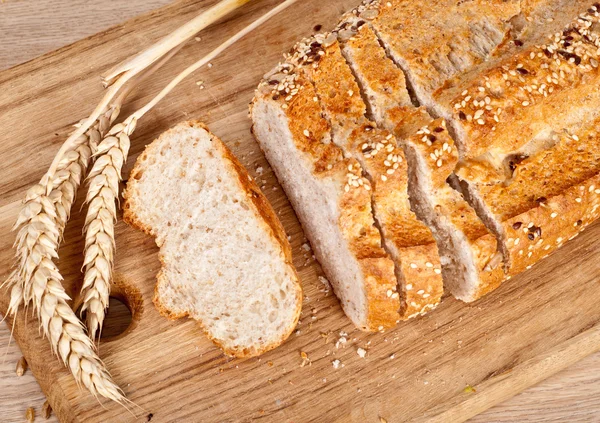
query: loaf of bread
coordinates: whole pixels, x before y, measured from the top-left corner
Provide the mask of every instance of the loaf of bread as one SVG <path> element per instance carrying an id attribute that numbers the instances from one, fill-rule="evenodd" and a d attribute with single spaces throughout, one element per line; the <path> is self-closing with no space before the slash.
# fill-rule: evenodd
<path id="1" fill-rule="evenodd" d="M 385 303 L 386 311 L 397 305 L 397 319 L 404 319 L 425 313 L 438 305 L 444 289 L 463 301 L 473 301 L 529 267 L 573 237 L 598 216 L 600 161 L 598 155 L 600 112 L 600 4 L 579 0 L 484 0 L 417 3 L 404 0 L 368 1 L 344 15 L 335 30 L 302 40 L 260 84 L 251 107 L 253 131 L 293 205 L 346 312 L 357 292 L 365 292 L 365 281 L 349 263 L 375 251 L 365 246 L 348 249 L 349 243 L 329 241 L 332 233 L 343 232 L 348 224 L 332 206 L 326 218 L 314 208 L 315 199 L 296 187 L 318 183 L 324 159 L 317 151 L 334 149 L 337 161 L 352 161 L 351 172 L 357 179 L 345 186 L 345 193 L 360 191 L 368 228 L 358 229 L 375 242 L 386 260 L 388 272 L 378 285 L 398 286 L 386 292 L 392 297 L 399 292 L 399 304 Z M 361 295 L 370 311 L 382 305 L 375 298 Z M 319 121 L 323 132 L 316 137 L 309 126 Z M 345 256 L 333 264 L 331 258 L 343 251 Z M 304 173 L 289 164 L 303 162 Z M 359 325 L 363 329 L 374 330 L 374 325 Z M 390 327 L 390 321 L 376 328 Z"/>
<path id="2" fill-rule="evenodd" d="M 291 258 L 291 249 L 284 231 L 271 206 L 243 167 L 220 140 L 209 132 L 205 126 L 196 122 L 186 122 L 176 126 L 149 145 L 137 161 L 124 193 L 124 221 L 156 238 L 163 267 L 157 277 L 154 302 L 161 313 L 170 318 L 190 317 L 197 320 L 210 338 L 229 355 L 240 357 L 255 356 L 276 347 L 288 337 L 298 322 L 302 300 L 302 291 Z"/>

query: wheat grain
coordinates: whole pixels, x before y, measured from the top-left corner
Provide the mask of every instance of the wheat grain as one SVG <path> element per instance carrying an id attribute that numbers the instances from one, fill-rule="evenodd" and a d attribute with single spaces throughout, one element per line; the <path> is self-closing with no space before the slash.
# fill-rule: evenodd
<path id="1" fill-rule="evenodd" d="M 28 365 L 28 364 L 24 357 L 21 357 L 18 361 L 17 363 L 15 373 L 16 371 L 16 375 L 20 377 L 24 375 L 27 369 Z"/>
<path id="2" fill-rule="evenodd" d="M 35 411 L 33 407 L 29 407 L 26 411 L 26 412 L 25 416 L 28 423 L 33 423 L 35 420 Z"/>
<path id="3" fill-rule="evenodd" d="M 42 415 L 46 421 L 47 420 L 51 417 L 52 411 L 52 409 L 48 401 L 47 400 L 43 403 L 42 410 Z"/>

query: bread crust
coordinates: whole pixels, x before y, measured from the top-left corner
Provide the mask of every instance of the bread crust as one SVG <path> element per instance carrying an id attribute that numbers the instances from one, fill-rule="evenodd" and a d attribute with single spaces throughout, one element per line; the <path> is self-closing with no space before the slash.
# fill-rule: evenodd
<path id="1" fill-rule="evenodd" d="M 550 128 L 556 131 L 595 116 L 600 105 L 600 26 L 600 14 L 588 11 L 581 15 L 566 28 L 545 44 L 527 47 L 515 55 L 502 60 L 494 66 L 480 73 L 473 79 L 465 81 L 460 78 L 448 83 L 434 94 L 436 100 L 451 118 L 460 139 L 461 156 L 467 159 L 475 158 L 487 153 L 509 153 L 515 151 L 542 132 Z"/>
<path id="2" fill-rule="evenodd" d="M 494 53 L 495 49 L 503 43 L 510 33 L 509 20 L 520 12 L 519 0 L 477 0 L 462 2 L 451 0 L 444 0 L 433 2 L 418 2 L 399 0 L 385 1 L 371 3 L 380 3 L 378 15 L 372 20 L 372 24 L 379 36 L 389 48 L 393 56 L 402 60 L 404 66 L 410 73 L 411 83 L 425 95 L 430 95 L 447 80 L 466 67 L 480 63 Z M 485 34 L 477 38 L 476 30 Z"/>
<path id="3" fill-rule="evenodd" d="M 507 236 L 507 244 L 513 258 L 509 272 L 509 277 L 515 276 L 533 265 L 563 245 L 566 241 L 574 238 L 590 224 L 600 216 L 600 174 L 573 186 L 558 195 L 549 198 L 535 207 L 508 220 L 503 223 Z"/>
<path id="4" fill-rule="evenodd" d="M 285 341 L 296 327 L 300 315 L 302 304 L 302 290 L 297 273 L 293 265 L 291 248 L 282 225 L 268 201 L 246 170 L 223 142 L 211 133 L 206 125 L 197 121 L 190 121 L 181 123 L 164 133 L 156 140 L 147 146 L 145 150 L 138 158 L 129 178 L 137 179 L 143 173 L 149 158 L 159 149 L 162 142 L 168 140 L 173 134 L 182 129 L 189 127 L 204 130 L 210 135 L 213 146 L 221 151 L 227 167 L 237 176 L 240 188 L 246 193 L 249 203 L 256 215 L 260 217 L 259 222 L 264 223 L 264 228 L 281 247 L 289 274 L 293 275 L 295 302 L 294 319 L 286 329 L 280 338 L 259 348 L 253 347 L 245 347 L 233 348 L 220 339 L 213 337 L 201 320 L 196 319 L 208 338 L 228 355 L 238 357 L 250 357 L 262 354 L 278 346 Z M 136 197 L 135 187 L 128 185 L 124 192 L 123 218 L 126 223 L 156 238 L 156 232 L 151 226 L 141 220 L 136 212 L 136 205 L 140 199 Z M 193 317 L 186 311 L 178 311 L 170 309 L 161 298 L 159 291 L 160 285 L 168 282 L 162 269 L 157 276 L 157 280 L 153 302 L 160 313 L 164 316 L 173 320 L 185 317 Z M 159 258 L 163 268 L 166 263 L 163 255 L 159 253 Z M 160 249 L 164 240 L 155 239 Z"/>

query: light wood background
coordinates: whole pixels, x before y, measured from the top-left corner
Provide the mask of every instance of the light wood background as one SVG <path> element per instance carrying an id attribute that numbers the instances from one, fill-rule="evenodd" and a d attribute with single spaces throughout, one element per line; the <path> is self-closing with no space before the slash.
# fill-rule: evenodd
<path id="1" fill-rule="evenodd" d="M 98 2 L 87 0 L 0 0 L 0 69 L 8 68 L 95 33 L 134 16 L 166 4 L 169 0 L 105 0 Z M 471 421 L 475 422 L 531 422 L 554 421 L 589 422 L 600 420 L 600 353 L 585 359 L 542 383 L 491 409 Z M 44 397 L 30 371 L 20 378 L 15 375 L 15 365 L 20 356 L 20 351 L 14 342 L 7 348 L 10 333 L 5 325 L 0 326 L 0 422 L 23 422 L 27 407 L 35 407 L 37 416 L 36 421 L 44 420 L 40 415 Z"/>

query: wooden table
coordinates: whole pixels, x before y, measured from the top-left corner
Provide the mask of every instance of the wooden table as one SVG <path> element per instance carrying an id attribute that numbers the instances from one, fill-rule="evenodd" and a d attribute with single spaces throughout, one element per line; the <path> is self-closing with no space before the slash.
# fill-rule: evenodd
<path id="1" fill-rule="evenodd" d="M 166 4 L 169 0 L 105 0 L 98 2 L 87 0 L 0 0 L 0 69 L 8 68 L 107 28 L 124 20 Z M 588 422 L 600 420 L 600 353 L 585 359 L 557 375 L 476 417 L 472 422 L 530 422 L 553 421 Z M 21 355 L 18 347 L 14 342 L 6 349 L 11 331 L 4 325 L 0 325 L 0 354 L 0 422 L 25 422 L 25 412 L 28 407 L 34 407 L 38 416 L 36 421 L 44 421 L 40 415 L 44 397 L 37 383 L 29 371 L 21 379 L 15 375 L 15 365 Z M 56 421 L 54 417 L 47 421 Z"/>

